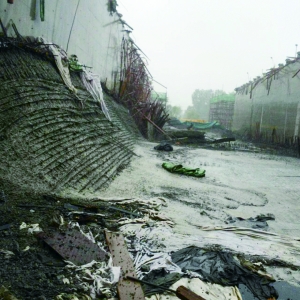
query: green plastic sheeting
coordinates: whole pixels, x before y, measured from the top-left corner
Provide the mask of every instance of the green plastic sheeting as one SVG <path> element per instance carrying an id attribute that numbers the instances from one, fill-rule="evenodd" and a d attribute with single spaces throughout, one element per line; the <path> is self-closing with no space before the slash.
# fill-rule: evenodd
<path id="1" fill-rule="evenodd" d="M 184 167 L 181 165 L 176 165 L 172 163 L 166 162 L 165 161 L 162 165 L 163 168 L 172 173 L 177 173 L 189 176 L 200 177 L 205 177 L 205 170 L 200 170 L 200 168 L 190 168 Z"/>

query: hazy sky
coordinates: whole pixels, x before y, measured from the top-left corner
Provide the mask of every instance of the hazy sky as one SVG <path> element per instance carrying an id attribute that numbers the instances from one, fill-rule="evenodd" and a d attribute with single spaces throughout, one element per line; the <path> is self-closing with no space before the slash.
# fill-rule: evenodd
<path id="1" fill-rule="evenodd" d="M 235 88 L 245 83 L 280 63 L 285 63 L 286 57 L 295 57 L 296 47 L 300 52 L 300 0 L 169 0 L 118 0 L 118 11 L 123 15 L 123 19 L 134 29 L 130 36 L 148 57 L 148 68 L 154 79 L 168 88 L 166 89 L 156 84 L 155 89 L 159 91 L 167 91 L 170 104 L 180 106 L 185 109 L 188 105 L 192 104 L 191 95 L 195 89 L 222 89 L 226 92 L 233 92 Z"/>

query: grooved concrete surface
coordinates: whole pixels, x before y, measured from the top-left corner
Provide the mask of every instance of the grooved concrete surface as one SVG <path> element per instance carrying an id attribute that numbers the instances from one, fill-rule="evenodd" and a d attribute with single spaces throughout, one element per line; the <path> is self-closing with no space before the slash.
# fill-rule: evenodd
<path id="1" fill-rule="evenodd" d="M 13 47 L 9 49 L 0 49 L 1 80 L 0 101 L 0 176 L 20 185 L 34 188 L 36 192 L 57 193 L 64 194 L 71 191 L 87 195 L 101 189 L 111 181 L 129 162 L 133 154 L 132 148 L 137 130 L 126 109 L 116 103 L 106 95 L 105 100 L 111 114 L 112 122 L 108 121 L 102 111 L 99 103 L 85 90 L 78 73 L 72 73 L 72 81 L 78 91 L 77 97 L 66 87 L 53 63 L 36 53 Z"/>

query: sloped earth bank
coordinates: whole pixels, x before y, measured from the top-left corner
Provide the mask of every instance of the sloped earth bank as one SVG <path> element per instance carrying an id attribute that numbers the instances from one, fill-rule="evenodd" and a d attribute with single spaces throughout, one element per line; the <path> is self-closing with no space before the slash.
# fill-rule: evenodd
<path id="1" fill-rule="evenodd" d="M 104 197 L 119 196 L 144 198 L 155 197 L 162 197 L 167 200 L 167 206 L 161 210 L 174 221 L 175 225 L 172 233 L 159 234 L 154 236 L 165 245 L 167 251 L 175 251 L 191 245 L 202 247 L 216 246 L 234 253 L 249 255 L 252 259 L 264 263 L 267 272 L 273 276 L 278 281 L 274 284 L 278 290 L 279 299 L 299 299 L 300 290 L 292 287 L 300 287 L 300 239 L 299 235 L 300 223 L 299 219 L 300 211 L 299 203 L 300 187 L 300 159 L 256 152 L 221 151 L 175 146 L 173 152 L 154 151 L 154 143 L 145 142 L 136 147 L 135 152 L 141 157 L 135 157 L 130 166 L 100 195 Z M 169 173 L 160 166 L 164 162 L 171 162 L 190 167 L 198 167 L 206 169 L 206 178 L 195 178 Z M 241 221 L 259 216 L 273 216 L 269 219 L 263 224 Z M 244 299 L 254 299 L 247 295 L 246 290 L 243 295 Z"/>
<path id="2" fill-rule="evenodd" d="M 106 217 L 97 216 L 91 221 L 81 222 L 81 229 L 86 233 L 92 232 L 107 252 L 103 229 L 121 230 L 127 238 L 128 245 L 132 250 L 135 240 L 142 244 L 150 241 L 152 247 L 175 258 L 175 252 L 189 246 L 196 246 L 195 251 L 219 253 L 218 255 L 229 256 L 223 250 L 263 266 L 276 281 L 274 285 L 278 292 L 280 300 L 299 299 L 300 274 L 299 207 L 298 203 L 300 188 L 300 159 L 256 152 L 247 152 L 212 150 L 175 146 L 173 152 L 161 152 L 153 149 L 156 144 L 147 142 L 141 142 L 134 147 L 136 155 L 128 166 L 111 184 L 107 189 L 88 195 L 71 195 L 60 198 L 55 195 L 43 195 L 14 186 L 11 182 L 0 180 L 0 294 L 2 284 L 19 299 L 69 299 L 55 297 L 59 295 L 77 293 L 79 299 L 90 299 L 83 295 L 89 294 L 78 277 L 80 270 L 65 267 L 64 261 L 51 249 L 33 234 L 29 234 L 27 228 L 19 229 L 22 222 L 29 224 L 38 224 L 47 235 L 67 227 L 67 223 L 77 221 L 77 215 L 71 211 L 81 209 L 69 205 L 99 205 L 90 209 L 88 213 L 103 213 Z M 168 205 L 161 207 L 161 213 L 171 218 L 174 223 L 173 227 L 166 221 L 157 222 L 150 218 L 147 223 L 133 220 L 146 216 L 141 203 L 115 204 L 119 211 L 109 212 L 105 209 L 106 201 L 93 201 L 91 199 L 106 199 L 131 198 L 144 200 L 150 203 L 149 199 L 160 199 Z M 190 167 L 199 167 L 206 170 L 206 176 L 202 178 L 194 178 L 170 173 L 161 167 L 163 162 L 170 162 Z M 256 299 L 244 285 L 239 285 L 244 300 Z M 132 211 L 131 221 L 124 215 L 122 209 Z M 157 227 L 155 223 L 165 224 Z M 105 299 L 105 296 L 96 299 Z"/>

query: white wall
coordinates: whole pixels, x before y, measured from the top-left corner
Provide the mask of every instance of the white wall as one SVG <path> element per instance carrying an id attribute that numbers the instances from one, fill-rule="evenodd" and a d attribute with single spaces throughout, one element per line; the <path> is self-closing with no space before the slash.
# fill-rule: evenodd
<path id="1" fill-rule="evenodd" d="M 300 68 L 300 59 L 286 65 L 273 76 L 268 95 L 268 89 L 270 82 L 270 78 L 268 84 L 265 77 L 261 79 L 252 92 L 252 96 L 250 100 L 250 84 L 248 84 L 248 94 L 244 88 L 244 92 L 237 91 L 234 114 L 233 130 L 251 130 L 252 134 L 257 133 L 257 127 L 259 122 L 258 132 L 270 137 L 274 128 L 282 141 L 288 138 L 292 138 L 300 135 L 298 123 L 300 118 L 298 107 L 300 107 L 300 72 L 294 76 Z"/>
<path id="2" fill-rule="evenodd" d="M 108 87 L 112 79 L 112 72 L 117 71 L 120 58 L 120 48 L 123 35 L 127 36 L 117 14 L 110 15 L 107 9 L 107 4 L 108 0 L 45 0 L 45 20 L 43 23 L 40 18 L 40 0 L 15 0 L 13 4 L 8 4 L 6 0 L 0 0 L 0 16 L 3 23 L 7 28 L 9 35 L 14 35 L 10 20 L 12 19 L 21 35 L 26 36 L 32 36 L 36 37 L 41 36 L 67 50 L 68 54 L 76 54 L 80 62 L 87 66 L 93 67 L 92 71 L 100 75 L 103 82 L 107 79 Z M 35 21 L 31 19 L 31 9 L 34 2 L 36 11 Z"/>

